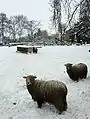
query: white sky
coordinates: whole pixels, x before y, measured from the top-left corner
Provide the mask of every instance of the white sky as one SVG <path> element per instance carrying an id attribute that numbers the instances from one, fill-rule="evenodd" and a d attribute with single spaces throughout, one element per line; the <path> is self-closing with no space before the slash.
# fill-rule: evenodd
<path id="1" fill-rule="evenodd" d="M 52 15 L 50 11 L 49 12 L 50 6 L 49 4 L 48 4 L 50 0 L 0 0 L 0 12 L 6 13 L 7 17 L 14 16 L 12 15 L 24 14 L 22 15 L 27 16 L 28 20 L 36 20 L 41 21 L 42 25 L 42 29 L 44 29 L 48 30 L 49 34 L 50 32 L 54 33 L 51 31 L 54 31 L 54 28 L 50 30 L 50 23 L 51 25 L 50 19 L 51 15 Z M 66 16 L 64 14 L 63 17 L 63 21 L 64 21 Z M 78 1 L 80 0 L 75 0 Z"/>
<path id="2" fill-rule="evenodd" d="M 49 10 L 50 7 L 48 3 L 49 3 L 49 0 L 0 0 L 0 12 L 6 13 L 7 17 L 9 17 L 14 15 L 23 14 L 23 15 L 28 17 L 28 20 L 40 20 L 42 24 L 42 28 L 45 29 L 47 29 L 48 31 L 50 22 L 50 16 L 51 14 Z"/>

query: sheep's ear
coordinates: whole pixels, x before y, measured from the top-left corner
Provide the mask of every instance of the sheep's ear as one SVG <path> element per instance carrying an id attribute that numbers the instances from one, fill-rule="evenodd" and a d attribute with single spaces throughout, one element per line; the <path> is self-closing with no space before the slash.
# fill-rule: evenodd
<path id="1" fill-rule="evenodd" d="M 71 66 L 74 64 L 70 63 L 70 67 Z"/>
<path id="2" fill-rule="evenodd" d="M 67 66 L 67 64 L 64 64 L 64 66 Z"/>
<path id="3" fill-rule="evenodd" d="M 28 77 L 24 76 L 22 77 L 25 79 Z"/>
<path id="4" fill-rule="evenodd" d="M 63 65 L 66 66 L 66 64 Z"/>
<path id="5" fill-rule="evenodd" d="M 63 65 L 65 66 L 72 66 L 74 64 L 68 63 L 66 64 Z"/>
<path id="6" fill-rule="evenodd" d="M 33 76 L 34 79 L 38 77 L 34 76 Z"/>

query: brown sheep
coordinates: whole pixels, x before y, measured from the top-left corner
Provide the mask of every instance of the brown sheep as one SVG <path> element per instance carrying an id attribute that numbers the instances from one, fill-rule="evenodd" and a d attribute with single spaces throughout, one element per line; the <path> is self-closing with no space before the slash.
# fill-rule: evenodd
<path id="1" fill-rule="evenodd" d="M 70 63 L 66 63 L 68 64 L 65 64 L 67 72 L 67 73 L 71 79 L 75 81 L 79 81 L 79 79 L 82 79 L 87 77 L 88 69 L 86 65 L 87 64 L 81 63 L 79 63 L 74 65 Z"/>
<path id="2" fill-rule="evenodd" d="M 62 82 L 53 80 L 49 81 L 39 80 L 34 79 L 38 77 L 31 75 L 28 76 L 23 76 L 25 77 L 22 77 L 26 79 L 26 83 L 28 91 L 31 95 L 33 100 L 37 102 L 38 106 L 38 108 L 41 108 L 43 103 L 45 103 L 45 102 L 53 104 L 59 112 L 59 114 L 60 114 L 67 109 L 67 103 L 66 99 L 67 93 L 67 89 L 66 85 Z"/>

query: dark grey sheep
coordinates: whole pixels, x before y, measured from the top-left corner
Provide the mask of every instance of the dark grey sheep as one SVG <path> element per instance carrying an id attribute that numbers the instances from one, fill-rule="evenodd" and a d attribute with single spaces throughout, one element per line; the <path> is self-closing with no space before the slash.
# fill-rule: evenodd
<path id="1" fill-rule="evenodd" d="M 75 81 L 79 81 L 79 79 L 82 79 L 87 77 L 88 70 L 87 65 L 83 63 L 79 63 L 74 65 L 70 63 L 66 63 L 68 64 L 65 64 L 67 73 L 71 79 Z"/>
<path id="2" fill-rule="evenodd" d="M 59 114 L 60 114 L 67 109 L 67 103 L 66 99 L 67 93 L 67 88 L 66 86 L 63 82 L 52 80 L 49 81 L 39 80 L 34 79 L 38 77 L 31 75 L 28 76 L 27 76 L 22 77 L 26 79 L 26 82 L 27 88 L 32 97 L 33 100 L 37 102 L 38 106 L 38 108 L 41 108 L 43 103 L 45 103 L 45 102 L 53 104 L 59 112 Z"/>

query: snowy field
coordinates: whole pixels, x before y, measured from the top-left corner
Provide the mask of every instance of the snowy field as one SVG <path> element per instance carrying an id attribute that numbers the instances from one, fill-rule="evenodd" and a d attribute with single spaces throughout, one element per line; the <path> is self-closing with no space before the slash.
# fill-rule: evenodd
<path id="1" fill-rule="evenodd" d="M 90 45 L 86 45 L 88 46 L 47 46 L 40 48 L 38 53 L 36 54 L 30 54 L 16 53 L 16 46 L 14 47 L 0 47 L 0 119 L 90 119 L 90 69 L 88 72 L 88 78 L 78 82 L 78 83 L 74 82 L 68 77 L 64 64 L 69 62 L 74 63 L 82 62 L 87 64 L 89 70 L 90 68 L 90 52 L 87 51 L 90 49 Z M 37 108 L 37 103 L 33 101 L 27 90 L 25 85 L 25 81 L 22 77 L 27 74 L 31 74 L 35 75 L 39 78 L 41 78 L 45 80 L 53 80 L 51 79 L 63 81 L 67 86 L 68 90 L 67 101 L 68 105 L 68 109 L 60 115 L 58 115 L 57 111 L 54 106 L 47 104 L 43 105 L 41 109 Z"/>

